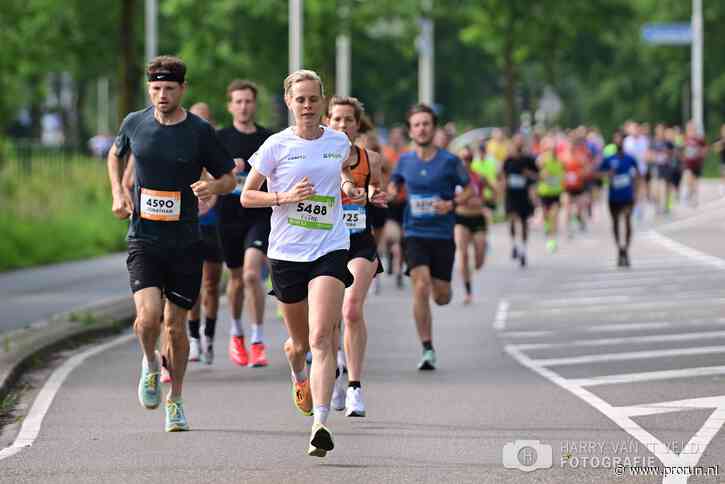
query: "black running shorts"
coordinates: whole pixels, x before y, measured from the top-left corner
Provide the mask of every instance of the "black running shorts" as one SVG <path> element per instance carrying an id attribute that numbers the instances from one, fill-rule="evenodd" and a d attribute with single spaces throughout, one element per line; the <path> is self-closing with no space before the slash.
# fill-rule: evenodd
<path id="1" fill-rule="evenodd" d="M 465 216 L 456 214 L 455 224 L 463 226 L 470 230 L 472 233 L 483 232 L 487 232 L 487 223 L 486 219 L 483 215 L 473 216 Z"/>
<path id="2" fill-rule="evenodd" d="M 379 258 L 374 237 L 372 235 L 368 230 L 357 234 L 350 235 L 350 248 L 348 256 L 348 262 L 356 258 L 364 258 L 371 262 L 378 261 L 377 274 L 384 272 L 383 270 L 382 263 Z"/>
<path id="3" fill-rule="evenodd" d="M 347 268 L 348 256 L 348 250 L 337 250 L 324 255 L 314 261 L 308 262 L 296 262 L 273 259 L 269 260 L 273 290 L 270 294 L 275 295 L 282 303 L 291 304 L 302 301 L 307 298 L 309 281 L 321 276 L 329 276 L 337 278 L 347 287 L 351 286 L 354 280 L 353 276 Z"/>
<path id="4" fill-rule="evenodd" d="M 455 243 L 453 239 L 438 239 L 415 237 L 405 237 L 405 244 L 406 249 L 405 254 L 407 265 L 407 274 L 416 267 L 421 266 L 428 266 L 432 277 L 444 281 L 450 282 L 452 278 L 452 273 L 455 255 Z"/>
<path id="5" fill-rule="evenodd" d="M 266 254 L 268 247 L 269 236 L 271 228 L 269 217 L 262 217 L 244 225 L 220 225 L 219 230 L 225 263 L 229 269 L 239 268 L 243 265 L 244 253 L 248 248 L 254 248 L 259 250 Z"/>
<path id="6" fill-rule="evenodd" d="M 130 286 L 133 293 L 149 287 L 159 287 L 167 299 L 183 309 L 190 310 L 194 305 L 198 297 L 201 284 L 203 259 L 200 242 L 184 248 L 177 248 L 159 247 L 150 242 L 130 241 L 128 247 L 127 267 L 129 274 Z"/>
<path id="7" fill-rule="evenodd" d="M 204 262 L 219 263 L 223 262 L 223 256 L 221 243 L 217 225 L 200 225 L 202 237 L 202 245 L 201 249 Z"/>

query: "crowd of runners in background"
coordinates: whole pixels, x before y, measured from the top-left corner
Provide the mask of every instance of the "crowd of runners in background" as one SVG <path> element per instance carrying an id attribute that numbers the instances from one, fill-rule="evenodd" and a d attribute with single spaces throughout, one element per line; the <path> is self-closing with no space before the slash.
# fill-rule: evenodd
<path id="1" fill-rule="evenodd" d="M 361 384 L 367 338 L 363 309 L 369 292 L 381 292 L 380 273 L 387 272 L 400 290 L 410 284 L 413 317 L 421 346 L 420 370 L 436 369 L 430 302 L 440 305 L 451 303 L 454 260 L 458 267 L 466 304 L 473 303 L 472 274 L 484 266 L 492 223 L 505 220 L 510 231 L 512 259 L 523 268 L 527 266 L 530 220 L 543 227 L 547 252 L 557 252 L 560 237 L 574 237 L 600 218 L 606 200 L 611 218 L 618 267 L 629 266 L 632 223 L 649 211 L 666 217 L 676 204 L 698 205 L 698 184 L 709 148 L 717 152 L 725 163 L 725 139 L 708 145 L 690 123 L 684 131 L 678 127 L 627 122 L 607 139 L 595 128 L 508 133 L 496 127 L 472 145 L 457 145 L 455 124 L 439 125 L 435 111 L 422 103 L 411 107 L 401 125 L 386 129 L 373 127 L 360 101 L 350 97 L 325 97 L 323 84 L 313 71 L 297 71 L 284 81 L 285 100 L 296 121 L 292 126 L 276 134 L 256 124 L 257 88 L 251 81 L 233 80 L 226 91 L 226 104 L 232 123 L 219 130 L 206 104 L 197 102 L 188 112 L 181 107 L 186 67 L 178 58 L 160 57 L 148 66 L 148 88 L 153 107 L 128 115 L 108 157 L 114 199 L 113 212 L 120 218 L 130 218 L 128 271 L 137 309 L 136 329 L 144 352 L 138 398 L 145 408 L 160 406 L 160 381 L 173 384 L 165 402 L 167 431 L 189 430 L 180 397 L 186 361 L 212 363 L 224 264 L 230 270 L 226 290 L 230 332 L 227 343 L 229 359 L 239 366 L 263 367 L 268 365 L 264 335 L 266 291 L 278 297 L 278 312 L 290 334 L 283 347 L 290 364 L 293 402 L 302 414 L 315 416 L 308 454 L 321 457 L 333 448 L 332 435 L 325 426 L 331 406 L 351 417 L 366 416 Z M 160 351 L 155 350 L 163 326 L 165 339 Z"/>

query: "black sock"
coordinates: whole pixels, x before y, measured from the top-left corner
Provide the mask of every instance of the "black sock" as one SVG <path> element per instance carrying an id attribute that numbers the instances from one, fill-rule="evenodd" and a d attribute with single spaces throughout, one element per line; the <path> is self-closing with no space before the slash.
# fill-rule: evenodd
<path id="1" fill-rule="evenodd" d="M 472 290 L 471 286 L 471 282 L 465 282 L 465 289 L 467 294 L 470 295 L 471 295 Z"/>
<path id="2" fill-rule="evenodd" d="M 207 318 L 205 320 L 204 333 L 210 343 L 215 336 L 216 320 L 217 319 Z"/>
<path id="3" fill-rule="evenodd" d="M 361 383 L 358 381 L 350 381 L 348 385 L 348 387 L 353 388 L 361 388 Z"/>
<path id="4" fill-rule="evenodd" d="M 335 377 L 336 379 L 339 378 L 340 374 L 340 367 L 337 367 L 336 370 L 336 375 Z"/>
<path id="5" fill-rule="evenodd" d="M 424 350 L 433 350 L 433 348 L 432 341 L 423 341 L 422 344 Z"/>
<path id="6" fill-rule="evenodd" d="M 199 339 L 200 337 L 200 321 L 198 320 L 189 320 L 188 322 L 190 337 L 192 338 Z"/>

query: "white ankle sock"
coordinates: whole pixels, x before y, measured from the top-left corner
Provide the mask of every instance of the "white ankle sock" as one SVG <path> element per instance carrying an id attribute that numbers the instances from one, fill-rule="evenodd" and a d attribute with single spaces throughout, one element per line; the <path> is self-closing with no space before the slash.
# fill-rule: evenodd
<path id="1" fill-rule="evenodd" d="M 251 344 L 258 343 L 263 343 L 263 325 L 257 324 L 251 324 Z"/>
<path id="2" fill-rule="evenodd" d="M 314 407 L 314 424 L 318 424 L 325 425 L 327 421 L 330 409 L 330 405 L 319 405 Z"/>
<path id="3" fill-rule="evenodd" d="M 241 318 L 240 319 L 236 319 L 232 318 L 230 322 L 230 336 L 242 336 L 244 335 Z"/>
<path id="4" fill-rule="evenodd" d="M 292 377 L 295 383 L 299 383 L 307 380 L 308 377 L 306 368 L 302 368 L 304 369 L 300 372 L 295 372 L 293 369 L 291 372 Z"/>

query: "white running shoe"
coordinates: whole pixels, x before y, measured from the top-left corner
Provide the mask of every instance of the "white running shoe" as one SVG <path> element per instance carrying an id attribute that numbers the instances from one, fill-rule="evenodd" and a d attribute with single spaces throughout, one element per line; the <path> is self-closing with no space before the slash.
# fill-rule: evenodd
<path id="1" fill-rule="evenodd" d="M 346 406 L 346 388 L 345 379 L 341 368 L 339 368 L 340 375 L 336 378 L 332 396 L 331 404 L 332 408 L 338 411 L 345 410 Z"/>
<path id="2" fill-rule="evenodd" d="M 200 361 L 201 353 L 201 343 L 200 339 L 191 337 L 193 338 L 189 338 L 190 345 L 189 354 L 188 360 L 194 362 Z"/>
<path id="3" fill-rule="evenodd" d="M 362 395 L 362 391 L 361 388 L 356 388 L 348 387 L 345 400 L 346 416 L 349 417 L 365 417 L 365 407 Z"/>

